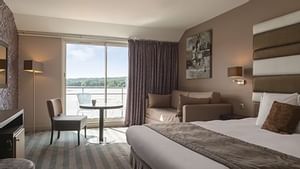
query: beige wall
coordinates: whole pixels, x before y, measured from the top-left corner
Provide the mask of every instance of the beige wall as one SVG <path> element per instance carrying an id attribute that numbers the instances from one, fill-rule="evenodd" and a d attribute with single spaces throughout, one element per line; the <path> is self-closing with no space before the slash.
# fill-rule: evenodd
<path id="1" fill-rule="evenodd" d="M 47 110 L 46 104 L 46 100 L 50 98 L 61 97 L 62 95 L 61 85 L 62 83 L 62 44 L 61 39 L 54 38 L 32 37 L 20 36 L 19 39 L 19 104 L 19 108 L 24 108 L 25 112 L 25 126 L 27 130 L 31 130 L 33 126 L 33 74 L 28 72 L 23 72 L 23 61 L 27 59 L 32 59 L 43 63 L 44 67 L 44 71 L 43 74 L 36 74 L 35 79 L 36 103 L 36 129 L 46 129 L 50 127 L 50 123 Z"/>
<path id="2" fill-rule="evenodd" d="M 252 65 L 252 28 L 254 24 L 300 9 L 300 0 L 251 0 L 250 2 L 244 5 L 199 25 L 185 31 L 180 41 L 180 47 L 179 52 L 180 56 L 179 75 L 179 88 L 184 90 L 207 91 L 219 91 L 227 101 L 233 103 L 235 112 L 238 113 L 252 115 L 253 109 L 251 98 L 252 88 L 251 74 L 246 76 L 247 84 L 244 86 L 239 86 L 234 84 L 227 76 L 227 67 L 235 65 L 241 65 L 251 71 Z M 185 47 L 186 38 L 196 33 L 207 30 L 213 29 L 213 50 L 212 63 L 213 67 L 211 79 L 193 80 L 186 80 L 185 75 L 185 60 L 186 56 Z M 240 103 L 244 103 L 246 107 L 243 111 L 240 108 Z"/>

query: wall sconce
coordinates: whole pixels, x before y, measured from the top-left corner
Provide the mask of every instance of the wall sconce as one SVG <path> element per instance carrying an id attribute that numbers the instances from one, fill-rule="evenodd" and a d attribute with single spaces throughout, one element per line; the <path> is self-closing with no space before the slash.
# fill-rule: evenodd
<path id="1" fill-rule="evenodd" d="M 42 73 L 43 71 L 43 65 L 42 63 L 31 60 L 24 60 L 24 71 L 35 73 Z"/>
<path id="2" fill-rule="evenodd" d="M 36 103 L 35 98 L 36 93 L 35 88 L 35 74 L 38 73 L 43 73 L 43 65 L 42 63 L 31 60 L 24 60 L 24 71 L 29 72 L 33 74 L 33 132 L 35 136 L 35 126 L 36 120 L 35 101 Z"/>
<path id="3" fill-rule="evenodd" d="M 229 67 L 227 73 L 228 73 L 228 77 L 234 80 L 233 81 L 233 82 L 239 85 L 245 85 L 246 82 L 243 78 L 242 80 L 243 76 L 243 67 L 241 66 L 237 66 L 233 67 Z"/>

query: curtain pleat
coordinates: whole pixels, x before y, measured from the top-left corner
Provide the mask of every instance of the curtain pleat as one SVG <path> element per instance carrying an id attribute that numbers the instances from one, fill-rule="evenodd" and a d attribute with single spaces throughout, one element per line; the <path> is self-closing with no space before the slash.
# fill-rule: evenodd
<path id="1" fill-rule="evenodd" d="M 146 98 L 148 93 L 165 94 L 169 94 L 172 90 L 177 89 L 178 81 L 178 43 L 172 42 L 146 41 L 147 40 L 129 40 L 129 69 L 128 86 L 127 103 L 125 121 L 127 126 L 144 124 L 145 113 L 146 109 Z"/>

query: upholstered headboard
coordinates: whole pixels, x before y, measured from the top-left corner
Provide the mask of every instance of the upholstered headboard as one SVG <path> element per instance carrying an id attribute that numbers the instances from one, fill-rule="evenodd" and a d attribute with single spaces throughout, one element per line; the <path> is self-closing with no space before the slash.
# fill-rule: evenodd
<path id="1" fill-rule="evenodd" d="M 252 100 L 255 102 L 259 102 L 263 92 L 276 93 L 289 93 L 300 92 L 300 11 L 297 11 L 290 14 L 272 19 L 258 24 L 253 27 L 253 66 L 253 95 Z"/>

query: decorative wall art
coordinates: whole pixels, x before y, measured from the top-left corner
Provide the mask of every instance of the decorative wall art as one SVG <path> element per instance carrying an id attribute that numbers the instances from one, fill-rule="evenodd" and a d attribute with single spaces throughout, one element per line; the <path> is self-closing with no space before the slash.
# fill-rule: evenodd
<path id="1" fill-rule="evenodd" d="M 187 38 L 186 43 L 187 58 L 186 61 L 186 79 L 194 79 L 211 78 L 212 72 L 212 64 L 211 66 L 212 60 L 212 30 L 202 32 Z"/>

